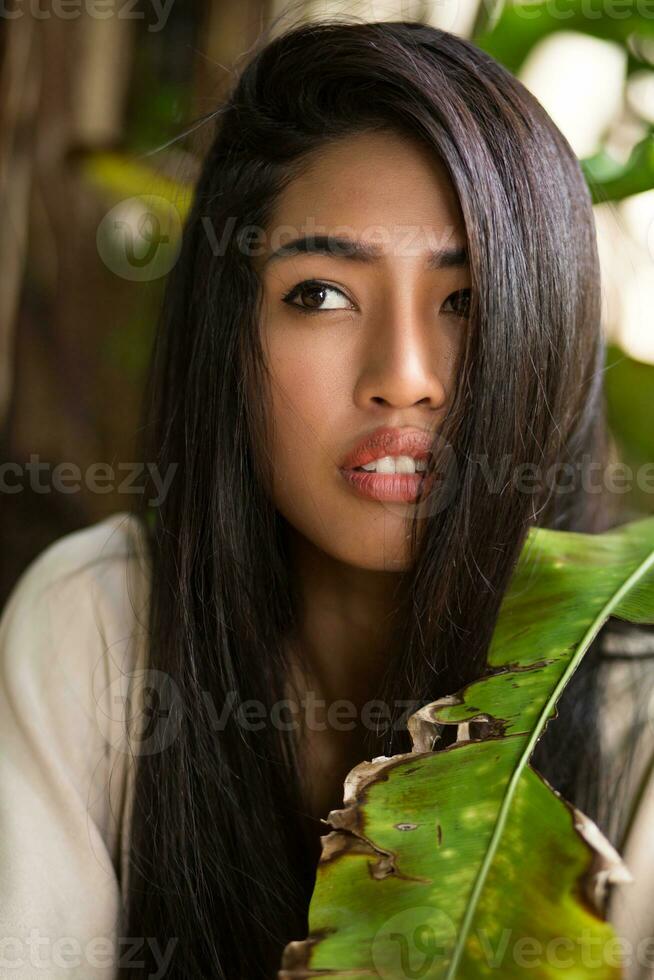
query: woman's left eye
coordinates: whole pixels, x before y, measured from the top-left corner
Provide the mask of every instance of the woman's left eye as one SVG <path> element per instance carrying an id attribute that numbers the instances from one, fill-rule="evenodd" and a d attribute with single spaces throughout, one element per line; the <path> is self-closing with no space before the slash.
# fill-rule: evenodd
<path id="1" fill-rule="evenodd" d="M 446 299 L 446 303 L 450 301 L 453 297 L 458 299 L 458 309 L 454 310 L 455 315 L 461 316 L 463 318 L 468 318 L 470 314 L 470 308 L 471 288 L 464 288 L 453 293 Z"/>
<path id="2" fill-rule="evenodd" d="M 331 309 L 352 309 L 351 305 L 339 305 L 333 300 L 327 305 L 323 305 L 325 295 L 330 293 L 339 296 L 349 304 L 346 296 L 341 290 L 324 282 L 313 280 L 307 280 L 298 284 L 282 297 L 283 301 L 297 308 L 306 313 L 318 312 Z M 309 297 L 309 305 L 304 305 L 292 301 L 297 297 Z"/>

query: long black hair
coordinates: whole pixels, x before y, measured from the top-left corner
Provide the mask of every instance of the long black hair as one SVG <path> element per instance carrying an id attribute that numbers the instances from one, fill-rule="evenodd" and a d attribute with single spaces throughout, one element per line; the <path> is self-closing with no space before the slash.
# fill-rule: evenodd
<path id="1" fill-rule="evenodd" d="M 269 434 L 268 377 L 259 338 L 260 284 L 240 230 L 266 227 L 278 194 L 320 146 L 365 130 L 389 129 L 421 142 L 445 165 L 461 204 L 472 280 L 470 319 L 452 409 L 440 430 L 434 470 L 446 445 L 456 461 L 456 487 L 447 505 L 412 523 L 412 561 L 401 577 L 382 690 L 369 692 L 393 708 L 390 723 L 381 731 L 369 731 L 370 757 L 410 750 L 409 734 L 396 721 L 402 700 L 424 705 L 480 676 L 504 591 L 531 525 L 588 532 L 604 531 L 615 521 L 604 493 L 589 488 L 583 465 L 606 464 L 609 449 L 602 384 L 604 358 L 596 236 L 589 190 L 573 150 L 534 96 L 501 65 L 468 40 L 416 21 L 361 23 L 340 18 L 296 25 L 274 38 L 262 36 L 207 124 L 214 126 L 157 330 L 146 404 L 145 455 L 164 474 L 172 463 L 179 468 L 147 531 L 152 568 L 149 619 L 149 665 L 174 679 L 183 717 L 171 744 L 138 757 L 129 852 L 129 891 L 124 932 L 129 936 L 176 938 L 171 975 L 251 980 L 275 977 L 285 943 L 307 936 L 307 913 L 318 855 L 304 835 L 298 753 L 293 734 L 268 724 L 255 732 L 231 719 L 216 727 L 212 709 L 253 699 L 268 707 L 284 698 L 289 667 L 284 639 L 293 628 L 298 607 L 282 519 L 272 503 L 266 454 L 257 451 Z M 598 752 L 598 657 L 590 651 L 559 703 L 559 714 L 538 743 L 533 763 L 568 798 L 596 819 L 604 796 L 583 774 Z M 568 463 L 575 475 L 567 493 L 555 492 L 546 481 L 535 495 L 511 481 L 511 466 L 532 463 L 543 474 L 555 463 Z M 489 490 L 488 468 L 500 484 Z"/>

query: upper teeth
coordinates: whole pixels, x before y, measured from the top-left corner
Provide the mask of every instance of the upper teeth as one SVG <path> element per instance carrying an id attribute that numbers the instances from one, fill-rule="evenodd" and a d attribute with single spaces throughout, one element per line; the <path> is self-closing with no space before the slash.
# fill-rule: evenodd
<path id="1" fill-rule="evenodd" d="M 385 456 L 377 459 L 367 464 L 362 465 L 361 469 L 383 473 L 412 473 L 425 471 L 427 467 L 427 460 L 417 460 L 410 456 L 400 456 Z"/>

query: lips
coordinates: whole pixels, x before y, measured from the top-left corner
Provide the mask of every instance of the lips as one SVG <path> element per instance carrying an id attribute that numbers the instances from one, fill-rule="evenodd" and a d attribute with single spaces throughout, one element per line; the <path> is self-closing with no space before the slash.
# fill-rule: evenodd
<path id="1" fill-rule="evenodd" d="M 403 455 L 410 456 L 416 459 L 428 459 L 430 455 L 434 437 L 432 433 L 422 429 L 414 428 L 398 428 L 383 426 L 378 428 L 358 442 L 356 446 L 348 453 L 341 465 L 341 469 L 353 469 L 367 464 L 382 457 Z"/>

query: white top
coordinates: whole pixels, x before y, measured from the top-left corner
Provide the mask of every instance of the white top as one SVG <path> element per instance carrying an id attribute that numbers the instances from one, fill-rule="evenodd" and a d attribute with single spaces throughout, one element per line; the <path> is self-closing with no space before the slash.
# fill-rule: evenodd
<path id="1" fill-rule="evenodd" d="M 124 738 L 124 710 L 147 674 L 144 668 L 148 567 L 139 523 L 125 512 L 56 540 L 30 564 L 14 587 L 0 620 L 0 976 L 19 980 L 74 978 L 81 980 L 115 980 L 120 955 L 138 959 L 138 949 L 116 944 L 121 904 L 127 881 L 126 848 L 134 764 Z M 654 780 L 650 779 L 622 853 L 635 881 L 614 887 L 608 916 L 629 950 L 654 929 Z M 638 964 L 635 954 L 627 960 L 625 980 L 641 980 L 654 974 Z M 617 706 L 610 737 L 618 737 L 620 713 Z M 654 729 L 648 748 L 654 758 Z M 623 666 L 616 662 L 616 678 Z"/>
<path id="2" fill-rule="evenodd" d="M 145 580 L 139 560 L 128 557 L 128 527 L 139 528 L 134 517 L 120 514 L 55 541 L 30 564 L 14 588 L 0 618 L 0 941 L 0 976 L 15 980 L 69 978 L 114 980 L 122 953 L 128 960 L 129 948 L 116 946 L 121 896 L 119 877 L 124 878 L 129 762 L 121 727 L 132 671 L 139 668 L 135 638 L 141 634 L 143 597 L 139 590 Z"/>

